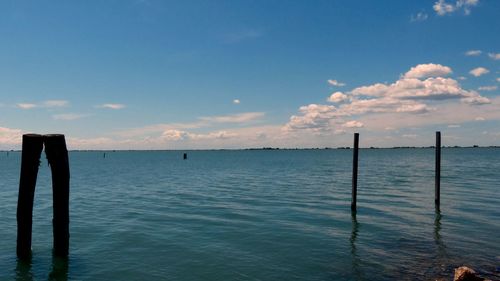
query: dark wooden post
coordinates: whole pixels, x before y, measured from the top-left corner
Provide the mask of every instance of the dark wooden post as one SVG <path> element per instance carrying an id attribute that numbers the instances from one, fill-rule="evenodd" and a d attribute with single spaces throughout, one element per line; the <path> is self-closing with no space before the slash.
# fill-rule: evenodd
<path id="1" fill-rule="evenodd" d="M 435 157 L 435 204 L 438 208 L 439 207 L 440 203 L 440 184 L 441 164 L 441 134 L 438 130 L 438 132 L 436 132 L 436 136 Z"/>
<path id="2" fill-rule="evenodd" d="M 186 160 L 187 158 L 187 153 L 184 153 L 183 155 L 183 159 Z"/>
<path id="3" fill-rule="evenodd" d="M 356 211 L 357 195 L 357 184 L 358 164 L 358 159 L 359 139 L 359 133 L 355 133 L 354 136 L 354 141 L 353 160 L 352 181 L 352 196 L 351 207 L 351 211 Z"/>
<path id="4" fill-rule="evenodd" d="M 58 256 L 67 256 L 69 251 L 69 187 L 70 175 L 68 155 L 64 135 L 55 134 L 55 135 L 44 135 L 45 151 L 51 169 L 52 177 L 53 201 L 53 228 L 54 254 Z"/>
<path id="5" fill-rule="evenodd" d="M 40 163 L 40 156 L 43 149 L 43 138 L 41 135 L 33 134 L 23 134 L 21 168 L 19 189 L 17 211 L 17 256 L 21 259 L 28 259 L 31 255 L 32 229 L 32 216 L 34 195 L 38 171 Z"/>

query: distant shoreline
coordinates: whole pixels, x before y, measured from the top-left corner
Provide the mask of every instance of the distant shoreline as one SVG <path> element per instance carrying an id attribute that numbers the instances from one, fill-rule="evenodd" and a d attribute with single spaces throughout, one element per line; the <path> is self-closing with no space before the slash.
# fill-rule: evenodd
<path id="1" fill-rule="evenodd" d="M 69 152 L 146 152 L 151 151 L 149 152 L 190 151 L 256 151 L 279 150 L 287 151 L 290 150 L 349 150 L 353 148 L 349 147 L 334 147 L 312 148 L 295 148 L 263 147 L 261 148 L 245 148 L 223 149 L 88 149 L 90 150 L 83 149 L 79 149 L 69 150 Z M 375 150 L 379 149 L 383 150 L 394 149 L 434 149 L 436 146 L 425 146 L 421 147 L 411 146 L 398 146 L 396 147 L 361 147 L 358 149 L 369 150 Z M 487 148 L 500 148 L 500 146 L 496 145 L 492 146 L 482 146 L 474 145 L 472 146 L 442 146 L 442 148 L 447 149 L 464 149 Z M 21 150 L 0 150 L 0 152 L 21 152 Z"/>

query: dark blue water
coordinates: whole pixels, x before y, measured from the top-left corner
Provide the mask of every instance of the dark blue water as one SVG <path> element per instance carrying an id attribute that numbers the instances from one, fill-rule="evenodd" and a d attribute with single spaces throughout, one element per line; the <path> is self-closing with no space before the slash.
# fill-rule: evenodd
<path id="1" fill-rule="evenodd" d="M 44 159 L 40 170 L 35 199 L 33 234 L 33 259 L 28 265 L 16 261 L 16 210 L 20 165 L 20 153 L 0 152 L 0 280 L 424 280 L 451 276 L 454 267 L 466 264 L 480 270 L 491 278 L 498 278 L 496 267 L 500 266 L 500 149 L 443 149 L 441 207 L 438 213 L 434 207 L 434 151 L 430 149 L 364 149 L 360 151 L 358 210 L 354 217 L 350 211 L 352 150 L 251 151 L 189 151 L 187 160 L 182 160 L 182 152 L 107 152 L 105 159 L 102 152 L 70 152 L 71 194 L 70 256 L 67 262 L 52 258 L 52 197 L 49 169 Z"/>

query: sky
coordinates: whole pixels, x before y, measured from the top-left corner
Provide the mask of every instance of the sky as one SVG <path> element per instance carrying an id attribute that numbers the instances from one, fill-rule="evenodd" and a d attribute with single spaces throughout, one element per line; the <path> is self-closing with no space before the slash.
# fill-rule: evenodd
<path id="1" fill-rule="evenodd" d="M 435 131 L 442 131 L 443 145 L 500 145 L 500 0 L 364 1 L 270 1 L 266 0 L 170 1 L 144 0 L 54 1 L 0 0 L 0 149 L 20 149 L 24 133 L 65 133 L 69 149 L 228 149 L 267 147 L 302 148 L 352 146 L 353 132 L 360 132 L 360 147 L 429 146 L 434 144 Z"/>

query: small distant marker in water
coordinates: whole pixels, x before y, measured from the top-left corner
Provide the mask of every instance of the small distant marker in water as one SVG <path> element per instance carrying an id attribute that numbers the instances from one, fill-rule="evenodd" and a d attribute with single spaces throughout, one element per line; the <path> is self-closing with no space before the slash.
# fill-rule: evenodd
<path id="1" fill-rule="evenodd" d="M 187 153 L 184 153 L 183 155 L 183 159 L 186 160 L 187 158 Z"/>
<path id="2" fill-rule="evenodd" d="M 106 153 L 103 153 L 103 158 L 106 158 Z"/>

